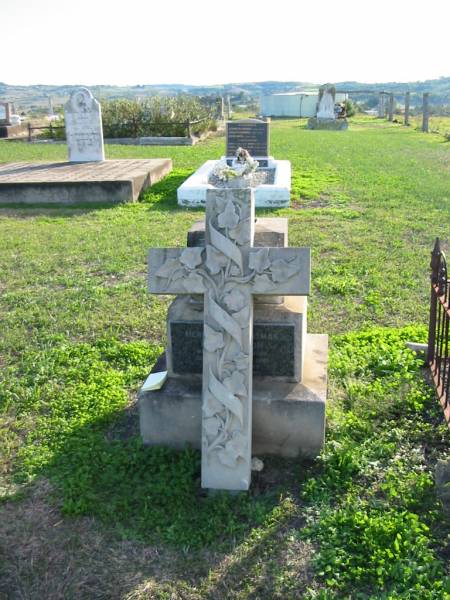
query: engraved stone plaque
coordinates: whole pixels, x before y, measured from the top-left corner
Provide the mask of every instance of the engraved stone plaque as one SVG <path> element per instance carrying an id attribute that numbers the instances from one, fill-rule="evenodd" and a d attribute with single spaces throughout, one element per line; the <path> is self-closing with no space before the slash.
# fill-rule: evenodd
<path id="1" fill-rule="evenodd" d="M 247 149 L 252 157 L 267 157 L 269 154 L 269 123 L 256 119 L 245 119 L 237 121 L 227 121 L 226 152 L 227 157 L 234 156 L 239 147 Z"/>
<path id="2" fill-rule="evenodd" d="M 253 330 L 253 374 L 261 376 L 282 377 L 295 378 L 295 324 L 275 323 L 261 323 L 255 322 Z M 172 321 L 170 325 L 170 329 L 172 356 L 172 370 L 178 375 L 201 374 L 203 362 L 203 323 L 190 321 Z"/>

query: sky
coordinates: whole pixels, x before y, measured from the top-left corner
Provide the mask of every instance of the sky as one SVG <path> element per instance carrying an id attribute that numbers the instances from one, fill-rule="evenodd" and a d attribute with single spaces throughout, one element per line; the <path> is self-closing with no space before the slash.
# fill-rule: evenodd
<path id="1" fill-rule="evenodd" d="M 273 80 L 320 83 L 355 80 L 361 82 L 414 81 L 450 76 L 450 49 L 448 41 L 450 16 L 450 0 L 428 0 L 420 2 L 399 0 L 309 0 L 232 0 L 19 0 L 0 0 L 0 81 L 13 85 L 43 84 L 124 85 L 175 83 L 202 85 Z"/>

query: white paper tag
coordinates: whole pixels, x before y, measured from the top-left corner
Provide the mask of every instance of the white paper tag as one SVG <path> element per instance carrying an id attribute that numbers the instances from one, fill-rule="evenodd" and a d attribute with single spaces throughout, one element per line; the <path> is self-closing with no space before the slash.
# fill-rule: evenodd
<path id="1" fill-rule="evenodd" d="M 162 372 L 151 373 L 144 383 L 142 387 L 141 386 L 141 391 L 147 391 L 156 390 L 160 389 L 163 385 L 167 378 L 167 371 L 160 371 Z"/>

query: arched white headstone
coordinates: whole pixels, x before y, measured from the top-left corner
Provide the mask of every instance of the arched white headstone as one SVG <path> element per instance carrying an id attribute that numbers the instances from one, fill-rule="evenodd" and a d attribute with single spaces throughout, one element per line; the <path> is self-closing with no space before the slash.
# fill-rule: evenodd
<path id="1" fill-rule="evenodd" d="M 83 87 L 74 91 L 64 108 L 66 133 L 69 157 L 69 162 L 82 162 L 101 161 L 105 160 L 103 139 L 103 135 L 100 103 L 94 97 L 88 89 Z"/>

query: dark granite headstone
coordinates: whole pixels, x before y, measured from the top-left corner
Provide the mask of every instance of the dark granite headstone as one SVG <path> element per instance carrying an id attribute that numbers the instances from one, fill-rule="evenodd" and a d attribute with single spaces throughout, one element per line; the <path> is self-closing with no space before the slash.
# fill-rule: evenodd
<path id="1" fill-rule="evenodd" d="M 226 141 L 226 157 L 233 157 L 239 147 L 247 149 L 252 157 L 269 157 L 269 122 L 262 121 L 257 119 L 242 119 L 244 120 L 232 121 L 227 122 Z"/>
<path id="2" fill-rule="evenodd" d="M 253 334 L 253 374 L 262 376 L 283 377 L 295 377 L 295 372 L 295 326 L 291 324 L 273 322 L 269 323 L 261 323 L 255 322 Z M 203 323 L 188 321 L 171 321 L 170 328 L 172 355 L 172 370 L 179 375 L 196 374 L 201 374 L 203 362 L 202 353 Z"/>

